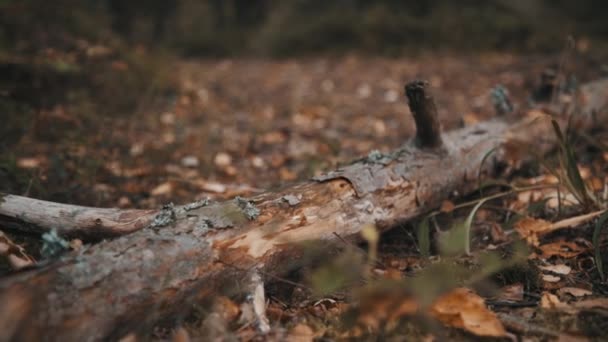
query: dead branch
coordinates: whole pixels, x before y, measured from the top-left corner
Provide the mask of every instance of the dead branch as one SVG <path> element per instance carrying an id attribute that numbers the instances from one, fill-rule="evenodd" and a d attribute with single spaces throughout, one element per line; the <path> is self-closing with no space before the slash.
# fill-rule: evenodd
<path id="1" fill-rule="evenodd" d="M 124 235 L 143 228 L 150 225 L 158 210 L 128 210 L 85 207 L 81 206 L 57 203 L 8 194 L 0 194 L 0 221 L 5 227 L 34 232 L 42 232 L 54 229 L 63 236 L 96 239 Z"/>
<path id="2" fill-rule="evenodd" d="M 416 121 L 418 130 L 426 135 L 416 144 L 409 144 L 389 154 L 371 153 L 368 157 L 318 178 L 278 192 L 261 194 L 247 201 L 242 199 L 210 204 L 197 202 L 183 207 L 165 207 L 151 219 L 151 212 L 142 212 L 141 225 L 152 221 L 145 229 L 68 254 L 48 266 L 24 271 L 0 281 L 0 340 L 96 340 L 120 337 L 181 312 L 185 304 L 230 289 L 236 291 L 235 284 L 248 283 L 253 274 L 279 274 L 303 263 L 301 242 L 315 241 L 316 245 L 333 244 L 338 238 L 357 239 L 361 228 L 369 222 L 384 230 L 439 206 L 451 194 L 469 192 L 475 188 L 479 171 L 488 176 L 496 175 L 496 165 L 514 157 L 508 153 L 510 144 L 532 145 L 537 153 L 547 152 L 554 147 L 552 128 L 546 115 L 536 111 L 519 121 L 510 123 L 504 119 L 491 121 L 438 136 L 437 125 Z M 608 79 L 586 85 L 582 90 L 575 123 L 578 129 L 589 129 L 604 121 Z M 32 222 L 46 227 L 44 213 L 38 216 L 15 209 L 15 201 L 25 199 L 15 196 L 4 196 L 0 208 L 0 214 L 12 219 L 39 220 Z M 112 222 L 121 222 L 119 211 L 106 211 Z M 99 212 L 82 221 L 93 227 Z M 62 209 L 56 209 L 54 216 L 67 220 L 71 216 L 62 214 Z M 482 161 L 490 150 L 497 151 L 481 167 Z M 442 140 L 442 149 L 418 148 L 437 145 Z M 422 85 L 419 96 L 428 98 Z M 44 206 L 29 207 L 44 211 Z M 413 112 L 423 113 L 414 107 Z"/>

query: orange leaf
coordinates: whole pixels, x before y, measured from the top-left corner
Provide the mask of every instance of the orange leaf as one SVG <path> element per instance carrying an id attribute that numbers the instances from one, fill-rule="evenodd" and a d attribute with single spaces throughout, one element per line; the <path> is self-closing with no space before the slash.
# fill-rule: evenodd
<path id="1" fill-rule="evenodd" d="M 537 219 L 526 217 L 517 222 L 513 228 L 531 245 L 538 246 L 539 242 L 538 238 L 540 234 L 547 232 L 551 230 L 551 223 L 547 221 L 541 219 Z"/>
<path id="2" fill-rule="evenodd" d="M 506 330 L 494 312 L 490 311 L 486 306 L 483 298 L 474 293 L 470 290 L 465 288 L 458 288 L 440 297 L 435 301 L 430 310 L 431 315 L 447 326 L 463 329 L 478 336 L 486 336 L 501 337 L 506 336 Z"/>

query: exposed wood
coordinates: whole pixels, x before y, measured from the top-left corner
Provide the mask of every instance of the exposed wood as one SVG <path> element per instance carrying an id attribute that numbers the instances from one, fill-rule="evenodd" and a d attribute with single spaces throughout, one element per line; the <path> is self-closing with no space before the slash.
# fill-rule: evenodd
<path id="1" fill-rule="evenodd" d="M 542 153 L 553 148 L 552 129 L 547 117 L 538 111 L 514 123 L 495 120 L 442 135 L 444 149 L 421 149 L 409 144 L 390 154 L 371 153 L 368 157 L 318 178 L 278 192 L 261 194 L 247 201 L 241 199 L 211 204 L 201 203 L 177 208 L 165 207 L 153 219 L 156 224 L 128 235 L 94 245 L 79 252 L 70 254 L 47 266 L 22 272 L 0 281 L 0 340 L 65 340 L 95 340 L 120 337 L 177 313 L 192 301 L 248 284 L 254 271 L 260 274 L 280 274 L 301 263 L 302 242 L 315 241 L 317 246 L 330 245 L 342 238 L 356 239 L 365 224 L 374 223 L 381 229 L 387 229 L 400 222 L 409 220 L 436 207 L 452 193 L 465 193 L 475 188 L 482 161 L 490 150 L 496 150 L 483 166 L 483 175 L 495 175 L 496 165 L 510 159 L 508 145 L 534 146 L 535 152 Z M 583 90 L 582 105 L 574 122 L 579 130 L 589 129 L 605 122 L 605 105 L 608 93 L 608 80 L 586 85 Z M 4 196 L 5 203 L 15 198 Z"/>

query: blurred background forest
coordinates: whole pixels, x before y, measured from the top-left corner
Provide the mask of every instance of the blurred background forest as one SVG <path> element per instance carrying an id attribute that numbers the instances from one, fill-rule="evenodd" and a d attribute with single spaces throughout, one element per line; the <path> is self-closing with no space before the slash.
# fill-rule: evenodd
<path id="1" fill-rule="evenodd" d="M 425 1 L 399 0 L 336 0 L 332 1 L 312 0 L 279 1 L 275 0 L 179 0 L 172 1 L 68 0 L 47 1 L 37 0 L 2 0 L 0 4 L 1 31 L 0 40 L 3 49 L 23 52 L 76 37 L 93 41 L 120 39 L 126 42 L 134 42 L 188 56 L 218 56 L 250 54 L 280 56 L 327 52 L 356 51 L 377 54 L 397 54 L 425 49 L 460 50 L 482 49 L 532 51 L 550 51 L 561 47 L 562 37 L 568 33 L 593 39 L 603 39 L 608 34 L 604 14 L 608 6 L 604 1 L 596 0 L 573 1 L 526 0 L 458 1 L 437 0 Z"/>

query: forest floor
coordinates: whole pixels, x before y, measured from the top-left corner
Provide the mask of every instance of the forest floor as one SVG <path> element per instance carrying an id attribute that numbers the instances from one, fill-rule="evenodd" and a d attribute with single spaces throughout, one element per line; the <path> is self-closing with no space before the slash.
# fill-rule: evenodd
<path id="1" fill-rule="evenodd" d="M 91 116 L 77 111 L 81 108 L 59 104 L 38 113 L 27 131 L 0 154 L 1 191 L 62 202 L 105 207 L 157 208 L 169 202 L 179 204 L 202 198 L 221 199 L 250 195 L 296 183 L 376 150 L 387 152 L 405 143 L 412 135 L 414 126 L 403 93 L 404 83 L 419 78 L 430 81 L 445 131 L 493 118 L 495 114 L 489 93 L 496 84 L 506 87 L 519 108 L 527 108 L 542 71 L 548 67 L 566 70 L 581 82 L 605 76 L 606 66 L 589 58 L 570 60 L 560 68 L 560 57 L 484 54 L 475 56 L 433 55 L 394 59 L 355 56 L 282 60 L 240 59 L 179 61 L 169 68 L 176 85 L 174 91 L 158 96 L 153 92 L 142 98 L 136 111 L 130 115 Z M 608 327 L 608 285 L 600 275 L 592 237 L 596 221 L 589 219 L 534 240 L 533 226 L 549 227 L 553 222 L 592 213 L 568 198 L 568 188 L 555 192 L 560 166 L 556 155 L 529 165 L 501 180 L 519 188 L 536 186 L 536 190 L 516 191 L 485 203 L 472 220 L 474 256 L 450 257 L 441 254 L 435 238 L 471 214 L 471 207 L 458 208 L 459 203 L 480 199 L 479 193 L 444 202 L 440 214 L 430 219 L 433 242 L 426 253 L 414 233 L 415 224 L 398 227 L 383 236 L 379 244 L 377 261 L 371 272 L 374 278 L 394 280 L 422 279 L 427 289 L 413 298 L 390 289 L 375 292 L 366 287 L 364 274 L 359 281 L 344 284 L 341 273 L 351 259 L 342 256 L 267 284 L 268 314 L 272 328 L 271 337 L 301 341 L 350 338 L 368 340 L 438 340 L 451 339 L 475 340 L 481 336 L 524 337 L 528 340 L 602 339 Z M 187 335 L 194 340 L 207 336 L 264 340 L 242 316 L 238 303 L 228 298 L 218 298 L 212 309 L 199 307 L 187 320 L 150 332 L 157 338 L 182 338 Z M 582 176 L 590 190 L 606 204 L 608 160 L 608 131 L 580 137 L 573 143 Z M 491 272 L 480 268 L 479 253 L 502 250 L 525 237 L 529 243 L 525 258 L 516 264 L 502 263 Z M 27 255 L 39 259 L 38 246 L 10 231 L 3 231 L 14 242 L 24 244 Z M 454 265 L 449 273 L 436 273 L 448 261 Z M 365 246 L 345 246 L 345 250 L 365 251 Z M 596 242 L 604 251 L 608 241 L 600 237 Z M 496 187 L 483 195 L 503 192 L 505 187 Z M 431 314 L 415 309 L 427 305 Z M 608 264 L 608 252 L 604 253 L 604 264 Z"/>

